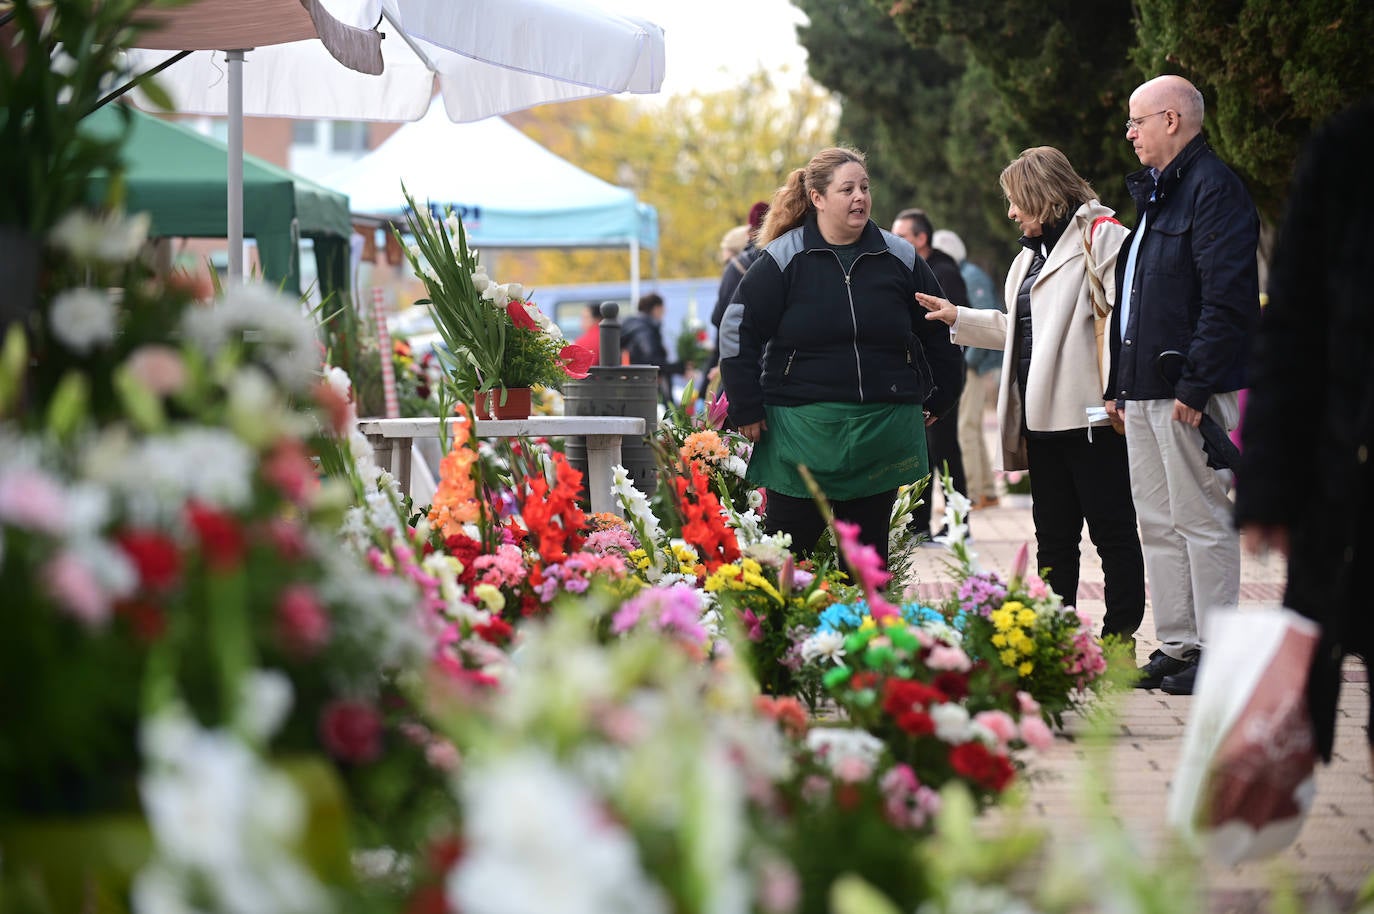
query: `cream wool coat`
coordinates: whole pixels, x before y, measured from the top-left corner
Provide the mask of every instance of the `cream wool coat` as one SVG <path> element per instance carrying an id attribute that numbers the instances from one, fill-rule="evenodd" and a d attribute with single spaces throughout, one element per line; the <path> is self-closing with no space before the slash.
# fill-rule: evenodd
<path id="1" fill-rule="evenodd" d="M 1026 427 L 1034 431 L 1062 431 L 1086 428 L 1086 408 L 1104 406 L 1104 384 L 1099 373 L 1096 338 L 1082 239 L 1097 218 L 1115 213 L 1094 199 L 1078 208 L 1031 289 L 1033 348 L 1025 397 Z M 1022 429 L 1020 398 L 1015 389 L 1018 354 L 1014 318 L 1002 310 L 960 307 L 950 337 L 957 344 L 1004 351 L 997 409 L 1001 439 L 1000 470 L 1027 470 L 1026 442 Z M 1091 239 L 1095 271 L 1106 291 L 1108 308 L 1116 306 L 1115 263 L 1128 229 L 1114 222 L 1102 222 Z M 1013 261 L 1004 286 L 1004 302 L 1014 310 L 1018 292 L 1035 255 L 1027 248 Z M 1109 426 L 1094 428 L 1093 433 L 1116 434 Z M 1104 368 L 1110 354 L 1102 352 Z"/>

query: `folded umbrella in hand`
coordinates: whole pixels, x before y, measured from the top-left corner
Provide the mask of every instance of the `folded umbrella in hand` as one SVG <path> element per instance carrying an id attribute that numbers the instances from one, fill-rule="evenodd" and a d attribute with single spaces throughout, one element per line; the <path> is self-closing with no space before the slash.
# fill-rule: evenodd
<path id="1" fill-rule="evenodd" d="M 1208 458 L 1208 466 L 1217 469 L 1226 469 L 1235 467 L 1239 463 L 1240 455 L 1239 450 L 1226 432 L 1211 416 L 1203 412 L 1199 426 L 1199 431 L 1203 439 L 1203 449 Z M 1162 377 L 1172 386 L 1176 386 L 1180 379 L 1187 360 L 1183 353 L 1173 350 L 1166 350 L 1158 356 L 1157 367 Z"/>

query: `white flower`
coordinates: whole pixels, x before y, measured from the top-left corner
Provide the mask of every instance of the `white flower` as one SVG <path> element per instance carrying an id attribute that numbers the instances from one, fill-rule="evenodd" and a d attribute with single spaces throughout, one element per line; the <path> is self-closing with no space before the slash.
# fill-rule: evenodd
<path id="1" fill-rule="evenodd" d="M 600 803 L 586 788 L 544 753 L 529 750 L 470 771 L 464 780 L 464 828 L 468 851 L 447 877 L 447 895 L 451 905 L 469 914 L 632 914 L 666 914 L 669 905 L 661 889 L 643 872 L 634 842 L 622 828 L 606 816 Z"/>
<path id="2" fill-rule="evenodd" d="M 824 658 L 838 664 L 845 653 L 844 647 L 845 635 L 835 631 L 828 630 L 818 632 L 810 636 L 802 643 L 801 650 L 804 661 L 811 662 L 819 658 Z"/>
<path id="3" fill-rule="evenodd" d="M 107 215 L 94 215 L 79 209 L 68 212 L 51 231 L 49 238 L 54 246 L 65 249 L 78 261 L 89 262 L 123 263 L 132 260 L 138 253 L 147 239 L 151 218 L 148 213 L 138 213 L 126 219 L 121 211 L 112 212 Z"/>
<path id="4" fill-rule="evenodd" d="M 98 347 L 104 347 L 113 341 L 116 332 L 118 311 L 110 297 L 105 291 L 83 288 L 65 290 L 55 297 L 49 313 L 49 323 L 53 336 L 67 348 L 80 354 L 85 354 Z"/>
<path id="5" fill-rule="evenodd" d="M 226 430 L 194 426 L 134 443 L 107 436 L 83 454 L 85 471 L 92 481 L 105 484 L 117 499 L 122 499 L 132 522 L 165 526 L 180 518 L 187 500 L 194 499 L 216 508 L 241 509 L 250 503 L 257 457 L 234 435 Z"/>
<path id="6" fill-rule="evenodd" d="M 320 365 L 314 325 L 302 314 L 297 301 L 260 284 L 230 287 L 223 299 L 211 306 L 188 309 L 182 321 L 183 334 L 213 355 L 231 343 L 245 345 L 254 361 L 264 364 L 279 382 L 293 390 L 303 390 L 314 377 Z"/>
<path id="7" fill-rule="evenodd" d="M 155 845 L 153 861 L 137 876 L 134 892 L 139 913 L 212 910 L 233 914 L 267 911 L 297 914 L 325 909 L 328 896 L 307 869 L 293 856 L 305 823 L 305 803 L 288 779 L 267 768 L 241 741 L 226 732 L 201 730 L 181 708 L 174 707 L 145 722 L 139 738 L 147 760 L 139 789 Z"/>
<path id="8" fill-rule="evenodd" d="M 972 737 L 973 726 L 967 709 L 958 703 L 947 702 L 933 706 L 929 713 L 935 725 L 935 735 L 946 744 L 956 745 L 969 741 Z"/>
<path id="9" fill-rule="evenodd" d="M 757 489 L 750 489 L 747 495 L 747 503 L 750 510 L 755 510 L 762 506 L 763 502 L 762 492 Z"/>
<path id="10" fill-rule="evenodd" d="M 808 731 L 806 738 L 806 747 L 824 758 L 831 769 L 837 770 L 858 762 L 871 768 L 876 764 L 884 748 L 884 743 L 876 737 L 863 730 L 842 728 L 816 727 Z"/>
<path id="11" fill-rule="evenodd" d="M 263 744 L 277 731 L 285 720 L 293 701 L 293 689 L 289 678 L 277 671 L 258 670 L 245 677 L 238 710 L 238 723 L 251 738 Z"/>
<path id="12" fill-rule="evenodd" d="M 790 541 L 790 534 L 782 534 L 788 538 L 789 542 L 785 544 L 779 540 L 779 535 L 764 536 L 755 542 L 751 542 L 742 549 L 744 555 L 757 561 L 761 564 L 780 569 L 791 554 L 788 548 Z"/>
<path id="13" fill-rule="evenodd" d="M 479 268 L 478 271 L 471 274 L 472 282 L 476 290 L 484 295 L 492 284 L 492 281 L 483 268 Z"/>

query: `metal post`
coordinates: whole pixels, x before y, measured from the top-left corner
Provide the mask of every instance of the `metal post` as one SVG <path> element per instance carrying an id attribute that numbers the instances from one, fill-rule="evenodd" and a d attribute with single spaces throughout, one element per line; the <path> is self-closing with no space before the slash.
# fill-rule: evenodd
<path id="1" fill-rule="evenodd" d="M 243 75 L 244 49 L 225 51 L 228 70 L 228 184 L 227 191 L 228 277 L 231 284 L 241 284 L 244 276 L 243 251 L 243 116 Z"/>
<path id="2" fill-rule="evenodd" d="M 607 367 L 619 366 L 621 360 L 621 326 L 617 318 L 619 307 L 616 302 L 603 302 L 599 308 L 600 318 L 599 327 L 599 365 Z"/>
<path id="3" fill-rule="evenodd" d="M 630 279 L 630 304 L 633 308 L 638 305 L 640 294 L 640 246 L 638 236 L 631 240 L 630 248 L 631 266 Z"/>

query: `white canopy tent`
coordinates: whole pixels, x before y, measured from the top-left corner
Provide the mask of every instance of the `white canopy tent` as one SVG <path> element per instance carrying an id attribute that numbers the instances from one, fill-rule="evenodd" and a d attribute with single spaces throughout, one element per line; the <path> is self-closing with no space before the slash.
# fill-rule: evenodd
<path id="1" fill-rule="evenodd" d="M 427 203 L 440 214 L 451 207 L 462 219 L 472 245 L 489 248 L 583 247 L 627 247 L 630 252 L 631 300 L 638 298 L 640 249 L 657 249 L 657 213 L 652 206 L 638 202 L 633 191 L 607 183 L 554 154 L 498 117 L 463 125 L 448 121 L 442 101 L 436 98 L 424 118 L 400 128 L 378 148 L 320 183 L 348 195 L 352 212 L 398 220 L 405 210 L 401 181 L 418 204 Z"/>
<path id="2" fill-rule="evenodd" d="M 228 116 L 231 159 L 228 192 L 231 272 L 241 276 L 242 207 L 241 200 L 242 117 L 246 115 L 359 120 L 414 120 L 429 110 L 436 84 L 449 120 L 471 121 L 547 103 L 606 94 L 658 92 L 664 73 L 664 31 L 649 21 L 612 12 L 588 0 L 216 0 L 200 0 L 184 7 L 157 11 L 162 27 L 140 36 L 141 49 L 130 52 L 133 73 L 155 72 L 178 112 Z M 139 93 L 134 99 L 143 107 L 151 107 Z"/>

